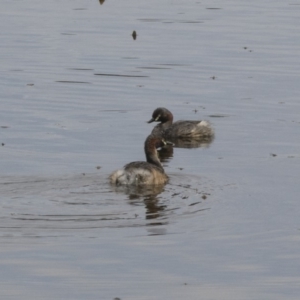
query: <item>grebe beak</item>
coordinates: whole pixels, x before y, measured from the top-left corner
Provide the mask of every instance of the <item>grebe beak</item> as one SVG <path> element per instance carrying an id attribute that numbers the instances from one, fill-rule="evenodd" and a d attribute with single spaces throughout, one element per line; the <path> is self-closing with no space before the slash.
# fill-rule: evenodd
<path id="1" fill-rule="evenodd" d="M 161 115 L 160 114 L 155 118 L 152 117 L 147 123 L 151 123 L 155 121 L 157 122 L 159 119 Z"/>

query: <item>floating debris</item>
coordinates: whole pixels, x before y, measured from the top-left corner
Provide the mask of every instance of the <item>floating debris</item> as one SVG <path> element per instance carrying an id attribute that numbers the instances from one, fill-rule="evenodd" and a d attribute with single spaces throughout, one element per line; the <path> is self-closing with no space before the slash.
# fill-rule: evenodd
<path id="1" fill-rule="evenodd" d="M 100 5 L 102 5 L 105 1 L 106 0 L 99 0 Z"/>
<path id="2" fill-rule="evenodd" d="M 134 30 L 132 34 L 133 39 L 136 40 L 137 36 L 137 34 L 135 30 Z"/>

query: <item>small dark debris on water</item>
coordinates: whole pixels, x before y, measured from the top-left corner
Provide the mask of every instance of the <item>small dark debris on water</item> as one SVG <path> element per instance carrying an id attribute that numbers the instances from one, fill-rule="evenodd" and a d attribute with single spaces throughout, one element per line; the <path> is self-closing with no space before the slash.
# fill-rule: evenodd
<path id="1" fill-rule="evenodd" d="M 27 86 L 34 86 L 34 84 L 32 83 L 28 83 Z"/>
<path id="2" fill-rule="evenodd" d="M 121 300 L 121 298 L 117 297 L 112 300 Z"/>
<path id="3" fill-rule="evenodd" d="M 184 283 L 184 285 L 187 285 L 187 283 Z"/>
<path id="4" fill-rule="evenodd" d="M 81 174 L 84 176 L 87 174 L 83 173 Z"/>
<path id="5" fill-rule="evenodd" d="M 207 199 L 207 196 L 206 195 L 202 195 L 202 199 L 205 199 L 203 200 Z"/>
<path id="6" fill-rule="evenodd" d="M 175 196 L 179 195 L 181 193 L 176 193 L 172 194 L 172 197 Z"/>
<path id="7" fill-rule="evenodd" d="M 196 109 L 192 110 L 196 113 L 199 111 Z"/>
<path id="8" fill-rule="evenodd" d="M 216 78 L 216 76 L 209 77 L 212 79 L 215 80 Z"/>
<path id="9" fill-rule="evenodd" d="M 98 170 L 102 167 L 100 166 L 96 166 L 96 170 L 97 168 Z"/>
<path id="10" fill-rule="evenodd" d="M 271 156 L 276 157 L 277 155 L 278 154 L 271 153 Z"/>
<path id="11" fill-rule="evenodd" d="M 2 146 L 6 145 L 4 144 L 6 143 L 2 143 Z"/>
<path id="12" fill-rule="evenodd" d="M 137 34 L 135 30 L 132 32 L 132 36 L 135 41 L 137 37 Z"/>
<path id="13" fill-rule="evenodd" d="M 190 204 L 189 205 L 189 206 L 193 206 L 198 204 L 202 202 L 195 202 Z"/>
<path id="14" fill-rule="evenodd" d="M 247 48 L 248 47 L 244 47 L 245 51 Z"/>
<path id="15" fill-rule="evenodd" d="M 99 0 L 101 6 L 105 1 L 106 0 L 104 0 Z"/>
<path id="16" fill-rule="evenodd" d="M 183 168 L 178 168 L 179 170 L 183 170 Z"/>
<path id="17" fill-rule="evenodd" d="M 1 128 L 5 129 L 9 128 L 9 126 L 1 126 Z"/>
<path id="18" fill-rule="evenodd" d="M 221 118 L 226 117 L 228 116 L 224 115 L 219 114 L 221 115 L 215 114 L 213 115 L 209 115 L 209 117 L 216 118 Z"/>

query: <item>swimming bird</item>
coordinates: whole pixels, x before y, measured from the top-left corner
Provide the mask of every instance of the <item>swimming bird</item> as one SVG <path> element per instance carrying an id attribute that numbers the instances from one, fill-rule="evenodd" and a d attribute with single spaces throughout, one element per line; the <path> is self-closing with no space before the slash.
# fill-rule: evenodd
<path id="1" fill-rule="evenodd" d="M 168 109 L 161 107 L 155 109 L 152 115 L 152 118 L 147 123 L 157 122 L 161 122 L 154 127 L 151 133 L 157 136 L 160 136 L 171 141 L 175 139 L 197 139 L 211 137 L 214 135 L 214 131 L 209 122 L 202 120 L 197 121 L 191 120 L 180 120 L 173 123 L 173 115 Z"/>
<path id="2" fill-rule="evenodd" d="M 113 172 L 110 176 L 110 183 L 117 185 L 134 185 L 138 186 L 151 185 L 163 185 L 168 181 L 168 177 L 165 173 L 163 168 L 159 160 L 158 155 L 157 148 L 161 147 L 167 144 L 163 138 L 153 135 L 149 135 L 145 141 L 144 145 L 144 149 L 146 157 L 146 161 L 138 161 L 129 163 L 124 166 L 123 169 Z"/>

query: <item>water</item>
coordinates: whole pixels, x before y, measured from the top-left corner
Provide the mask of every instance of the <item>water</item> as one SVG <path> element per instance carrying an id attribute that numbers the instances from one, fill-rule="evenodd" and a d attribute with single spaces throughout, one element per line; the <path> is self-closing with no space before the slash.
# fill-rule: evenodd
<path id="1" fill-rule="evenodd" d="M 298 2 L 274 1 L 253 1 L 248 3 L 239 1 L 146 1 L 69 1 L 4 1 L 1 8 L 0 85 L 0 143 L 1 147 L 0 178 L 1 205 L 0 224 L 0 299 L 184 299 L 298 299 L 300 291 L 299 180 L 299 57 L 300 44 L 298 34 L 300 7 Z M 212 123 L 217 133 L 214 140 L 198 148 L 175 148 L 163 153 L 163 164 L 171 181 L 163 188 L 147 194 L 134 190 L 116 190 L 107 183 L 109 174 L 130 161 L 144 160 L 143 143 L 154 125 L 146 123 L 157 106 L 165 106 L 173 112 L 175 119 L 206 119 Z M 131 34 L 137 32 L 135 41 Z"/>

